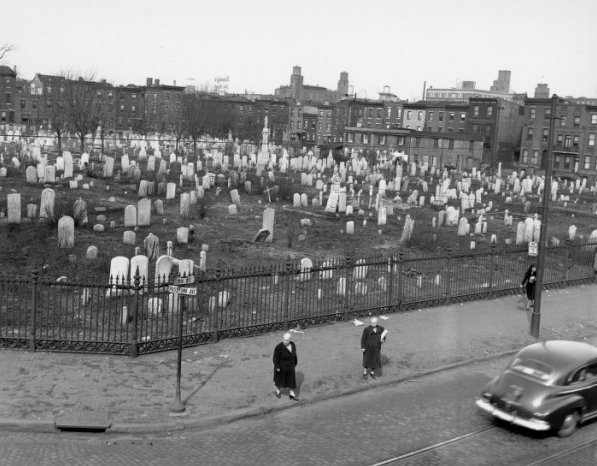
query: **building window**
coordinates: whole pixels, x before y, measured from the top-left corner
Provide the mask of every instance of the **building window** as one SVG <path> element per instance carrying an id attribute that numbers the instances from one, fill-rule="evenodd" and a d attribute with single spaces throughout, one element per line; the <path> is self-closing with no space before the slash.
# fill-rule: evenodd
<path id="1" fill-rule="evenodd" d="M 449 141 L 448 149 L 454 149 L 454 141 L 455 140 L 451 139 Z"/>
<path id="2" fill-rule="evenodd" d="M 565 127 L 566 125 L 566 117 L 567 119 L 566 115 L 562 115 L 560 118 L 560 125 L 561 127 Z"/>
<path id="3" fill-rule="evenodd" d="M 536 117 L 536 109 L 533 107 L 532 106 L 529 110 L 529 118 L 531 119 L 535 119 Z"/>
<path id="4" fill-rule="evenodd" d="M 421 120 L 423 120 L 423 113 L 424 112 L 420 111 L 418 113 L 418 118 L 419 122 Z"/>
<path id="5" fill-rule="evenodd" d="M 477 105 L 476 104 L 473 108 L 473 115 L 474 117 L 478 117 L 479 115 L 479 106 Z"/>
<path id="6" fill-rule="evenodd" d="M 466 121 L 466 114 L 465 112 L 461 112 L 460 117 L 460 121 L 462 122 Z"/>
<path id="7" fill-rule="evenodd" d="M 531 163 L 533 165 L 537 165 L 539 152 L 538 150 L 533 150 L 532 158 Z"/>
<path id="8" fill-rule="evenodd" d="M 597 123 L 597 113 L 592 113 L 591 116 L 591 123 L 592 125 L 596 125 Z"/>
<path id="9" fill-rule="evenodd" d="M 573 146 L 576 148 L 578 148 L 579 142 L 579 135 L 574 135 L 573 138 Z"/>
<path id="10" fill-rule="evenodd" d="M 570 148 L 571 146 L 571 141 L 572 139 L 570 135 L 566 135 L 564 141 L 564 147 L 566 148 Z"/>
<path id="11" fill-rule="evenodd" d="M 436 137 L 433 141 L 433 146 L 434 148 L 438 148 L 439 146 L 439 141 Z"/>
<path id="12" fill-rule="evenodd" d="M 153 99 L 156 100 L 157 100 L 158 95 L 156 94 L 158 93 L 153 93 Z"/>
<path id="13" fill-rule="evenodd" d="M 416 139 L 415 137 L 415 147 L 418 148 L 420 147 L 421 138 L 417 137 Z"/>
<path id="14" fill-rule="evenodd" d="M 584 160 L 584 169 L 586 170 L 590 169 L 590 165 L 591 159 L 589 155 L 585 155 Z"/>
<path id="15" fill-rule="evenodd" d="M 551 107 L 546 107 L 545 110 L 544 118 L 547 119 L 549 119 L 551 116 Z"/>
<path id="16" fill-rule="evenodd" d="M 365 144 L 369 144 L 369 134 L 363 134 L 362 137 L 362 143 Z"/>
<path id="17" fill-rule="evenodd" d="M 417 126 L 416 130 L 418 131 L 422 131 L 422 127 L 421 126 Z"/>
<path id="18" fill-rule="evenodd" d="M 595 141 L 596 137 L 595 133 L 589 133 L 588 136 L 588 146 L 593 147 L 595 146 Z"/>
<path id="19" fill-rule="evenodd" d="M 403 136 L 399 136 L 397 139 L 397 144 L 400 146 L 404 146 L 405 142 L 405 138 Z"/>
<path id="20" fill-rule="evenodd" d="M 455 113 L 453 112 L 449 112 L 449 121 L 454 121 L 455 115 Z"/>
<path id="21" fill-rule="evenodd" d="M 488 105 L 487 110 L 486 114 L 488 118 L 489 117 L 493 115 L 493 106 L 489 106 Z"/>
<path id="22" fill-rule="evenodd" d="M 301 121 L 299 121 L 301 120 L 297 121 L 297 129 L 299 129 L 300 131 L 301 127 Z"/>
<path id="23" fill-rule="evenodd" d="M 136 107 L 135 106 L 131 106 L 131 112 L 134 112 L 132 113 L 136 112 Z"/>
<path id="24" fill-rule="evenodd" d="M 571 165 L 571 157 L 569 156 L 565 156 L 564 161 L 564 167 L 562 167 L 566 170 L 569 170 Z"/>
<path id="25" fill-rule="evenodd" d="M 563 135 L 559 134 L 558 134 L 556 138 L 556 143 L 557 145 L 561 145 L 563 142 Z"/>
<path id="26" fill-rule="evenodd" d="M 428 114 L 428 122 L 432 122 L 433 120 L 434 113 L 433 111 L 429 111 Z"/>
<path id="27" fill-rule="evenodd" d="M 527 131 L 527 141 L 531 141 L 533 139 L 534 129 L 533 127 L 529 127 Z"/>
<path id="28" fill-rule="evenodd" d="M 547 142 L 549 137 L 549 129 L 547 128 L 543 128 L 542 137 L 542 142 Z"/>
<path id="29" fill-rule="evenodd" d="M 386 143 L 386 136 L 384 135 L 380 135 L 379 138 L 379 145 L 385 145 Z"/>
<path id="30" fill-rule="evenodd" d="M 554 167 L 559 168 L 561 164 L 561 157 L 558 155 L 557 154 L 554 158 Z"/>
<path id="31" fill-rule="evenodd" d="M 574 116 L 573 125 L 573 126 L 577 127 L 580 126 L 580 116 Z"/>
<path id="32" fill-rule="evenodd" d="M 524 149 L 522 153 L 522 160 L 521 160 L 523 164 L 526 164 L 528 161 L 528 150 L 526 149 Z"/>
<path id="33" fill-rule="evenodd" d="M 407 117 L 407 119 L 411 119 L 412 111 L 407 111 L 406 119 Z"/>
<path id="34" fill-rule="evenodd" d="M 292 120 L 290 123 L 290 129 L 293 130 L 294 128 L 294 123 Z"/>
<path id="35" fill-rule="evenodd" d="M 441 112 L 438 112 L 438 121 L 443 121 L 443 112 L 439 111 Z"/>
<path id="36" fill-rule="evenodd" d="M 293 117 L 294 117 L 294 108 L 291 108 L 290 111 L 290 116 Z"/>
<path id="37" fill-rule="evenodd" d="M 387 107 L 386 110 L 386 116 L 387 118 L 391 118 L 392 109 L 391 107 Z"/>

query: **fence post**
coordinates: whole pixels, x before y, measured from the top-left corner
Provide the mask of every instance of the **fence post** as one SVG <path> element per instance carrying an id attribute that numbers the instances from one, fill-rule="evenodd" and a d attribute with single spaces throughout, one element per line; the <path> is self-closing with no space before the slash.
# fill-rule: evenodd
<path id="1" fill-rule="evenodd" d="M 293 266 L 291 261 L 287 261 L 285 265 L 286 287 L 285 293 L 284 314 L 285 318 L 281 319 L 279 315 L 278 320 L 281 321 L 285 319 L 287 326 L 290 326 L 290 305 L 289 305 L 291 290 L 292 274 L 292 270 Z"/>
<path id="2" fill-rule="evenodd" d="M 214 336 L 214 340 L 215 342 L 219 341 L 220 320 L 219 315 L 219 308 L 220 310 L 219 301 L 219 283 L 221 279 L 222 274 L 222 270 L 219 266 L 215 271 L 215 284 L 216 294 L 214 298 L 214 303 L 213 310 L 214 316 L 215 328 L 213 332 Z"/>
<path id="3" fill-rule="evenodd" d="M 445 299 L 446 304 L 450 303 L 451 299 L 451 279 L 452 275 L 451 268 L 452 265 L 453 249 L 448 247 L 447 252 L 447 269 L 445 290 L 446 300 Z"/>
<path id="4" fill-rule="evenodd" d="M 565 242 L 565 254 L 564 275 L 564 282 L 567 282 L 569 278 L 569 266 L 571 254 L 571 241 L 572 240 L 568 239 Z M 544 280 L 544 284 L 545 286 L 545 282 Z"/>
<path id="5" fill-rule="evenodd" d="M 130 345 L 130 356 L 134 358 L 138 356 L 138 345 L 137 347 L 138 331 L 137 327 L 138 325 L 139 299 L 140 281 L 139 267 L 137 267 L 134 278 L 134 303 L 133 324 L 132 335 Z M 128 289 L 130 290 L 130 281 Z"/>
<path id="6" fill-rule="evenodd" d="M 494 278 L 497 253 L 497 248 L 495 243 L 490 244 L 490 265 L 489 286 L 489 290 L 493 290 L 494 288 Z"/>
<path id="7" fill-rule="evenodd" d="M 389 270 L 388 299 L 388 311 L 391 311 L 392 307 L 393 285 L 393 281 L 395 262 L 396 264 L 395 256 L 391 254 L 388 263 Z"/>
<path id="8" fill-rule="evenodd" d="M 32 304 L 30 317 L 31 321 L 31 328 L 29 336 L 29 351 L 35 352 L 36 344 L 35 340 L 36 334 L 36 320 L 37 304 L 38 286 L 38 282 L 39 270 L 34 270 L 32 274 L 33 283 L 32 298 Z"/>
<path id="9" fill-rule="evenodd" d="M 345 272 L 346 270 L 345 277 L 345 315 L 352 310 L 351 290 L 351 286 L 352 282 L 351 278 L 354 272 L 354 267 L 352 258 L 349 256 L 345 256 Z"/>

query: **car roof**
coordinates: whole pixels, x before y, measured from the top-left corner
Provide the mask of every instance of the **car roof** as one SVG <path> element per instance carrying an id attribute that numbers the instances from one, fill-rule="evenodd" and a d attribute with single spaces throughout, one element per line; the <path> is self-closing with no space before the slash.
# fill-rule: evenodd
<path id="1" fill-rule="evenodd" d="M 571 370 L 592 360 L 597 358 L 597 347 L 587 343 L 564 340 L 550 340 L 532 344 L 522 349 L 517 355 L 517 357 L 537 360 L 548 364 L 558 372 Z"/>

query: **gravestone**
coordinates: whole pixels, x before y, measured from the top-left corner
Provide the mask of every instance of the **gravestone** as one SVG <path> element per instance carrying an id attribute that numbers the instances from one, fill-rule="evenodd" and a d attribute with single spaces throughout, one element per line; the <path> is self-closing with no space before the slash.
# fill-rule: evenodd
<path id="1" fill-rule="evenodd" d="M 92 245 L 89 245 L 86 251 L 86 258 L 92 260 L 97 258 L 98 254 L 98 249 L 96 246 Z"/>
<path id="2" fill-rule="evenodd" d="M 155 280 L 156 284 L 161 284 L 168 283 L 171 275 L 174 262 L 171 256 L 166 255 L 162 255 L 156 260 L 155 271 Z"/>
<path id="3" fill-rule="evenodd" d="M 56 179 L 55 178 L 56 171 L 55 166 L 51 165 L 45 167 L 44 182 L 47 183 L 55 183 Z"/>
<path id="4" fill-rule="evenodd" d="M 27 218 L 31 219 L 31 220 L 35 219 L 35 218 L 37 214 L 37 205 L 35 204 L 27 204 L 26 209 L 27 207 Z"/>
<path id="5" fill-rule="evenodd" d="M 522 244 L 524 240 L 525 228 L 525 223 L 520 221 L 517 225 L 516 239 L 515 240 L 516 244 Z"/>
<path id="6" fill-rule="evenodd" d="M 11 193 L 7 195 L 7 220 L 9 224 L 20 224 L 21 220 L 21 193 Z"/>
<path id="7" fill-rule="evenodd" d="M 114 162 L 114 158 L 112 157 L 105 157 L 104 166 L 103 177 L 106 178 L 111 178 L 113 175 Z"/>
<path id="8" fill-rule="evenodd" d="M 127 227 L 133 227 L 137 226 L 137 210 L 135 206 L 133 205 L 127 205 L 124 210 L 124 226 Z"/>
<path id="9" fill-rule="evenodd" d="M 148 258 L 144 255 L 136 255 L 130 259 L 130 282 L 134 284 L 135 277 L 137 274 L 137 267 L 139 274 L 140 280 L 140 284 L 143 285 L 147 284 L 148 276 Z"/>
<path id="10" fill-rule="evenodd" d="M 240 201 L 240 197 L 237 189 L 234 189 L 230 191 L 230 193 L 232 202 L 236 207 L 240 208 L 241 204 Z"/>
<path id="11" fill-rule="evenodd" d="M 133 231 L 128 230 L 123 232 L 123 244 L 132 245 L 134 246 L 136 242 L 136 233 Z"/>
<path id="12" fill-rule="evenodd" d="M 174 183 L 168 183 L 166 189 L 166 199 L 168 200 L 173 199 L 175 198 L 176 190 L 176 184 Z"/>
<path id="13" fill-rule="evenodd" d="M 68 248 L 73 248 L 75 240 L 74 237 L 74 219 L 69 216 L 64 216 L 59 219 L 58 224 L 58 241 L 59 247 L 63 249 Z"/>
<path id="14" fill-rule="evenodd" d="M 73 203 L 73 214 L 79 225 L 84 225 L 88 223 L 87 206 L 86 202 L 80 197 Z"/>
<path id="15" fill-rule="evenodd" d="M 163 201 L 160 199 L 159 199 L 154 202 L 154 203 L 156 214 L 161 215 L 163 215 Z"/>
<path id="16" fill-rule="evenodd" d="M 274 209 L 270 208 L 266 208 L 263 213 L 262 229 L 269 231 L 269 235 L 264 241 L 270 243 L 273 241 L 274 235 L 275 211 Z"/>
<path id="17" fill-rule="evenodd" d="M 188 244 L 188 237 L 189 229 L 186 227 L 180 227 L 176 229 L 177 241 L 180 244 Z"/>
<path id="18" fill-rule="evenodd" d="M 190 197 L 188 193 L 182 193 L 180 196 L 180 215 L 185 219 L 189 218 L 190 210 Z"/>
<path id="19" fill-rule="evenodd" d="M 354 235 L 354 221 L 347 221 L 346 224 L 346 234 L 349 235 Z"/>
<path id="20" fill-rule="evenodd" d="M 151 223 L 151 200 L 145 198 L 138 201 L 137 206 L 137 226 L 149 226 Z"/>
<path id="21" fill-rule="evenodd" d="M 110 284 L 121 284 L 126 282 L 128 276 L 129 264 L 129 258 L 122 256 L 117 256 L 112 258 L 110 266 Z"/>
<path id="22" fill-rule="evenodd" d="M 36 168 L 32 166 L 28 166 L 26 170 L 26 182 L 30 184 L 37 183 L 38 181 Z"/>
<path id="23" fill-rule="evenodd" d="M 55 191 L 51 188 L 47 188 L 42 191 L 41 195 L 40 214 L 40 219 L 50 219 L 54 217 Z"/>

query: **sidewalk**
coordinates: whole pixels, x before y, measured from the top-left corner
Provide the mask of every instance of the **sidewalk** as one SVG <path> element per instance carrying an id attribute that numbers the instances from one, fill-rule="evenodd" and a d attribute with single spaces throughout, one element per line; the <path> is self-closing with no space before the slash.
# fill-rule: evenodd
<path id="1" fill-rule="evenodd" d="M 144 356 L 134 359 L 128 357 L 0 351 L 0 429 L 54 431 L 54 421 L 65 414 L 83 413 L 107 416 L 111 425 L 109 432 L 162 432 L 188 427 L 201 428 L 241 418 L 299 405 L 285 397 L 279 400 L 273 394 L 271 357 L 274 347 L 281 339 L 283 331 L 251 338 L 230 340 L 183 350 L 182 398 L 187 408 L 184 414 L 173 416 L 169 411 L 175 395 L 176 351 Z M 382 347 L 383 375 L 376 380 L 362 381 L 361 374 L 360 336 L 364 327 L 356 327 L 350 322 L 306 329 L 293 335 L 298 355 L 297 377 L 300 387 L 298 391 L 302 403 L 315 402 L 383 384 L 395 383 L 429 371 L 441 369 L 451 365 L 494 356 L 513 351 L 536 340 L 528 335 L 530 314 L 524 310 L 524 296 L 511 296 L 505 298 L 439 307 L 389 315 L 379 322 L 390 331 L 387 343 Z M 597 344 L 597 284 L 545 292 L 542 299 L 541 339 L 573 339 L 587 337 L 587 341 Z"/>

